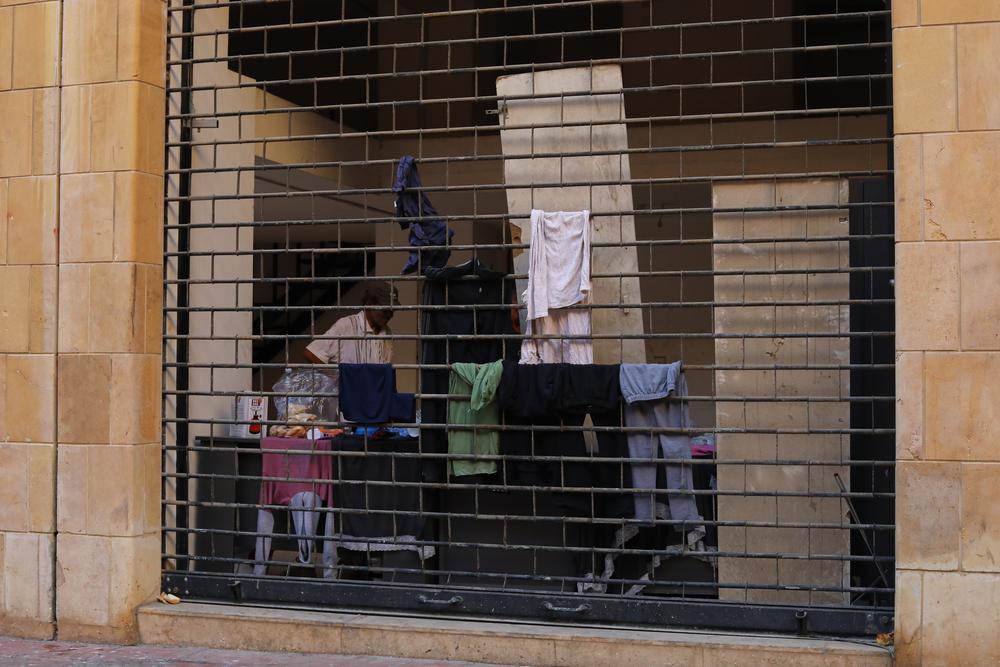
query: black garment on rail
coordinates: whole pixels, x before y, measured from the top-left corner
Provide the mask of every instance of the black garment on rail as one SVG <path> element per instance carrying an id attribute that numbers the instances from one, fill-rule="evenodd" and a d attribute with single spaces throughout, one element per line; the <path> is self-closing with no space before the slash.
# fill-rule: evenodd
<path id="1" fill-rule="evenodd" d="M 621 428 L 621 398 L 617 365 L 542 364 L 529 365 L 506 361 L 496 399 L 505 413 L 505 423 L 513 427 L 501 435 L 501 450 L 504 455 L 517 458 L 506 462 L 504 480 L 513 487 L 521 485 L 584 489 L 575 491 L 557 491 L 556 503 L 572 515 L 608 518 L 631 516 L 631 496 L 623 491 L 632 487 L 629 465 L 621 461 L 588 461 L 588 457 L 628 459 L 627 443 Z M 595 426 L 609 430 L 597 432 L 598 451 L 590 455 L 581 428 L 588 413 Z M 529 460 L 536 457 L 554 457 L 549 460 Z M 571 457 L 581 460 L 565 461 L 561 457 Z"/>
<path id="2" fill-rule="evenodd" d="M 419 447 L 417 438 L 370 438 L 342 435 L 332 440 L 332 452 L 347 454 L 336 457 L 337 467 L 334 505 L 341 517 L 338 546 L 359 551 L 419 550 L 414 542 L 422 537 L 425 523 L 422 513 L 426 510 L 420 486 L 423 463 L 418 455 Z M 422 557 L 430 555 L 425 548 Z"/>
<path id="3" fill-rule="evenodd" d="M 518 359 L 520 351 L 519 340 L 501 337 L 515 333 L 511 315 L 514 289 L 513 280 L 504 280 L 504 274 L 493 271 L 477 259 L 459 265 L 426 270 L 421 304 L 432 307 L 422 310 L 421 331 L 424 336 L 443 335 L 468 337 L 464 339 L 424 339 L 421 350 L 421 363 L 428 365 L 449 365 L 456 362 L 487 363 L 502 359 Z M 421 371 L 421 394 L 448 394 L 449 370 L 429 368 Z M 422 424 L 447 424 L 447 399 L 425 399 L 421 401 Z M 447 453 L 447 434 L 444 427 L 422 427 L 423 452 Z"/>

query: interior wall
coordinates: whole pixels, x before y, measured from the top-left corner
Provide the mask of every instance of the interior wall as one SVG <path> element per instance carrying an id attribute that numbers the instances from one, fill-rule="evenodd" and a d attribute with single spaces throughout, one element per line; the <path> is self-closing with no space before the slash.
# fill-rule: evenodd
<path id="1" fill-rule="evenodd" d="M 850 535 L 841 498 L 812 495 L 840 492 L 834 474 L 850 487 L 848 468 L 841 464 L 850 457 L 849 434 L 812 432 L 850 428 L 850 404 L 846 400 L 850 395 L 849 370 L 810 367 L 850 364 L 849 306 L 828 304 L 849 299 L 849 273 L 809 273 L 849 268 L 849 241 L 808 239 L 848 236 L 848 211 L 836 207 L 849 203 L 846 179 L 789 180 L 718 184 L 713 189 L 715 240 L 713 255 L 715 275 L 715 342 L 717 363 L 726 368 L 715 371 L 717 438 L 718 520 L 755 523 L 759 526 L 719 526 L 719 552 L 743 552 L 761 557 L 718 558 L 719 583 L 800 587 L 827 586 L 840 589 L 848 585 L 848 562 L 837 557 L 850 554 Z M 814 604 L 847 602 L 846 593 L 721 588 L 720 597 L 731 600 Z M 744 212 L 737 209 L 812 206 L 807 212 Z M 829 556 L 823 560 L 762 557 L 776 552 L 806 557 Z M 754 239 L 801 239 L 802 241 L 758 242 Z M 801 430 L 801 433 L 766 433 L 770 430 Z M 803 522 L 825 527 L 786 527 Z M 775 366 L 800 366 L 786 371 Z"/>

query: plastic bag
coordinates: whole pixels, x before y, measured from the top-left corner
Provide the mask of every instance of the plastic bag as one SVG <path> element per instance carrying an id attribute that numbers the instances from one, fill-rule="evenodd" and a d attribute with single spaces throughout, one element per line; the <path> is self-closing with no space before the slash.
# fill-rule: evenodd
<path id="1" fill-rule="evenodd" d="M 322 419 L 328 413 L 328 407 L 337 390 L 336 383 L 320 370 L 307 368 L 293 369 L 286 368 L 284 373 L 272 388 L 277 395 L 274 399 L 277 421 L 286 421 L 298 415 L 310 414 Z"/>

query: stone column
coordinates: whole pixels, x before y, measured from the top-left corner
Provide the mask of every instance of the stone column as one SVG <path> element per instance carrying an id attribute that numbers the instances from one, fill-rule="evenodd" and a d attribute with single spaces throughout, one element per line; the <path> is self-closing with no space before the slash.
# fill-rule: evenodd
<path id="1" fill-rule="evenodd" d="M 896 0 L 893 10 L 896 190 L 897 410 L 897 560 L 896 637 L 899 665 L 997 664 L 1000 659 L 1000 506 L 995 490 L 1000 479 L 1000 212 L 995 201 L 1000 182 L 1000 84 L 1000 3 L 983 0 Z"/>
<path id="2" fill-rule="evenodd" d="M 57 230 L 60 2 L 1 3 L 0 12 L 0 238 L 0 509 L 0 632 L 35 637 L 50 637 L 53 630 L 54 472 L 56 443 L 56 293 L 58 250 Z"/>
<path id="3" fill-rule="evenodd" d="M 55 616 L 60 639 L 129 641 L 135 638 L 135 608 L 158 591 L 159 567 L 160 429 L 165 10 L 163 0 L 65 0 L 63 7 L 61 115 L 58 187 L 58 334 L 56 359 L 57 421 Z"/>

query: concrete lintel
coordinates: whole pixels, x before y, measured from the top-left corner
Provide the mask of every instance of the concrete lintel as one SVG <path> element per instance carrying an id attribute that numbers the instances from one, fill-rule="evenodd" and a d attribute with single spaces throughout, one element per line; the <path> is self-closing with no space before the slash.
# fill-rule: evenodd
<path id="1" fill-rule="evenodd" d="M 888 650 L 851 641 L 760 635 L 741 635 L 702 631 L 657 630 L 587 626 L 548 625 L 515 620 L 486 621 L 437 617 L 413 617 L 185 602 L 176 606 L 150 604 L 138 609 L 139 638 L 142 643 L 313 653 L 332 653 L 470 661 L 542 667 L 613 664 L 617 667 L 675 665 L 706 667 L 717 665 L 794 665 L 804 667 L 819 665 L 890 667 L 893 659 Z"/>

